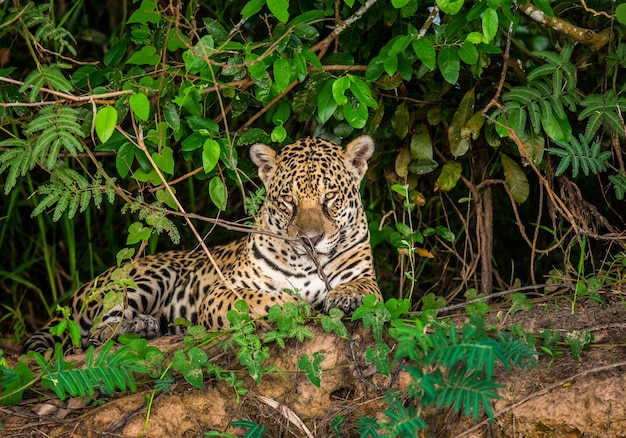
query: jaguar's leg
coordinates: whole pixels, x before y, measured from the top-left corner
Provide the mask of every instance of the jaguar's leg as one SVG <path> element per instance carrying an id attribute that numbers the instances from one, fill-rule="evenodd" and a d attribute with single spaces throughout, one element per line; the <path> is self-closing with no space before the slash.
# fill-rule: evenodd
<path id="1" fill-rule="evenodd" d="M 287 292 L 273 292 L 257 291 L 246 289 L 238 289 L 234 291 L 221 283 L 213 287 L 201 303 L 198 310 L 198 322 L 206 327 L 210 330 L 217 330 L 229 327 L 230 324 L 227 318 L 227 312 L 234 308 L 234 303 L 241 299 L 245 300 L 250 310 L 252 318 L 266 316 L 272 306 L 276 304 L 283 305 L 288 302 L 296 303 L 300 300 Z"/>

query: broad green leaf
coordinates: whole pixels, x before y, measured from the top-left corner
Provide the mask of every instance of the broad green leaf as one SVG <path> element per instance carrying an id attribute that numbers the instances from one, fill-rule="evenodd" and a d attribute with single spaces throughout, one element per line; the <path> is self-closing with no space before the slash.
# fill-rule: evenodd
<path id="1" fill-rule="evenodd" d="M 122 178 L 126 177 L 131 167 L 134 160 L 136 147 L 129 143 L 123 143 L 118 150 L 116 156 L 116 168 L 119 174 Z"/>
<path id="2" fill-rule="evenodd" d="M 498 29 L 498 15 L 495 9 L 488 8 L 483 14 L 482 19 L 482 29 L 486 42 L 490 42 L 494 39 Z"/>
<path id="3" fill-rule="evenodd" d="M 273 68 L 274 79 L 278 88 L 279 92 L 283 92 L 287 88 L 291 82 L 291 66 L 288 60 L 284 58 L 280 57 L 274 61 Z"/>
<path id="4" fill-rule="evenodd" d="M 165 106 L 163 113 L 166 122 L 170 128 L 174 131 L 178 131 L 180 128 L 180 117 L 177 109 L 175 104 L 171 102 Z"/>
<path id="5" fill-rule="evenodd" d="M 407 5 L 410 1 L 411 0 L 392 0 L 391 2 L 394 8 L 399 9 Z"/>
<path id="6" fill-rule="evenodd" d="M 224 211 L 226 210 L 228 193 L 224 184 L 222 180 L 219 176 L 215 176 L 210 180 L 209 185 L 209 191 L 210 197 L 212 201 L 220 210 Z"/>
<path id="7" fill-rule="evenodd" d="M 514 199 L 519 204 L 525 202 L 529 195 L 529 183 L 525 174 L 518 164 L 511 158 L 502 152 L 500 155 L 506 182 L 510 189 Z"/>
<path id="8" fill-rule="evenodd" d="M 159 62 L 161 58 L 159 53 L 157 53 L 155 46 L 143 46 L 140 50 L 133 53 L 126 62 L 127 64 L 144 65 L 156 66 Z"/>
<path id="9" fill-rule="evenodd" d="M 408 133 L 409 125 L 409 112 L 407 107 L 404 101 L 398 105 L 394 114 L 391 121 L 393 129 L 395 133 L 400 139 L 404 139 Z"/>
<path id="10" fill-rule="evenodd" d="M 438 163 L 433 158 L 433 147 L 429 132 L 425 126 L 419 126 L 414 130 L 416 131 L 411 138 L 410 151 L 410 163 L 408 166 L 408 170 L 412 173 L 418 175 L 426 174 L 431 172 L 438 167 Z"/>
<path id="11" fill-rule="evenodd" d="M 136 117 L 143 121 L 147 121 L 149 117 L 150 113 L 150 103 L 146 95 L 140 92 L 134 94 L 129 97 L 129 104 L 132 110 Z"/>
<path id="12" fill-rule="evenodd" d="M 437 0 L 436 2 L 439 7 L 443 12 L 447 14 L 454 15 L 458 13 L 461 9 L 464 3 L 464 0 Z"/>
<path id="13" fill-rule="evenodd" d="M 133 12 L 127 21 L 127 24 L 134 23 L 140 23 L 144 24 L 149 23 L 153 23 L 155 24 L 161 22 L 161 15 L 158 11 L 154 0 L 143 0 L 137 10 Z"/>
<path id="14" fill-rule="evenodd" d="M 395 56 L 399 54 L 404 52 L 411 42 L 412 38 L 408 35 L 401 35 L 393 38 L 390 49 L 389 48 L 388 56 Z"/>
<path id="15" fill-rule="evenodd" d="M 321 379 L 322 371 L 321 364 L 325 358 L 323 354 L 317 351 L 312 354 L 312 361 L 308 354 L 303 354 L 298 361 L 298 368 L 303 371 L 304 371 L 309 381 L 319 388 L 321 385 Z"/>
<path id="16" fill-rule="evenodd" d="M 160 154 L 156 152 L 150 155 L 157 166 L 161 171 L 170 175 L 174 174 L 174 166 L 173 149 L 169 147 L 163 147 Z"/>
<path id="17" fill-rule="evenodd" d="M 393 55 L 386 58 L 383 62 L 383 67 L 385 72 L 390 76 L 391 76 L 397 71 L 398 67 L 398 57 L 397 55 Z"/>
<path id="18" fill-rule="evenodd" d="M 377 370 L 381 375 L 389 376 L 390 372 L 391 362 L 387 356 L 391 351 L 390 347 L 384 343 L 377 343 L 375 348 L 367 348 L 365 355 L 366 363 L 371 363 L 375 364 Z"/>
<path id="19" fill-rule="evenodd" d="M 343 77 L 339 78 L 332 82 L 332 94 L 335 101 L 338 105 L 344 105 L 348 103 L 348 99 L 345 95 L 345 91 L 350 88 L 351 82 L 348 76 Z"/>
<path id="20" fill-rule="evenodd" d="M 211 172 L 216 165 L 219 159 L 220 155 L 220 147 L 217 141 L 209 138 L 204 141 L 202 152 L 202 159 L 204 171 L 207 174 Z"/>
<path id="21" fill-rule="evenodd" d="M 347 122 L 352 126 L 357 129 L 362 129 L 365 125 L 367 121 L 369 112 L 368 114 L 367 106 L 358 102 L 356 102 L 354 106 L 350 104 L 345 105 L 343 108 L 343 113 L 345 117 Z"/>
<path id="22" fill-rule="evenodd" d="M 282 125 L 286 123 L 291 113 L 291 109 L 289 104 L 285 102 L 281 102 L 272 116 L 272 122 L 276 125 Z"/>
<path id="23" fill-rule="evenodd" d="M 95 122 L 95 127 L 96 133 L 101 142 L 104 143 L 110 138 L 114 131 L 117 123 L 117 112 L 114 107 L 108 105 L 99 109 L 96 115 Z"/>
<path id="24" fill-rule="evenodd" d="M 117 65 L 122 59 L 126 52 L 129 41 L 128 37 L 122 40 L 114 45 L 104 54 L 103 59 L 103 63 L 108 67 Z"/>
<path id="25" fill-rule="evenodd" d="M 458 54 L 458 47 L 447 46 L 442 48 L 437 59 L 437 63 L 440 71 L 444 79 L 453 86 L 458 80 L 460 69 L 460 60 Z"/>
<path id="26" fill-rule="evenodd" d="M 368 84 L 364 80 L 359 77 L 355 76 L 349 76 L 351 82 L 350 86 L 350 90 L 359 101 L 364 105 L 374 108 L 378 108 L 378 103 L 372 96 L 371 90 Z"/>
<path id="27" fill-rule="evenodd" d="M 128 245 L 132 245 L 141 241 L 144 241 L 149 239 L 151 235 L 151 231 L 148 227 L 144 227 L 144 225 L 140 222 L 134 222 L 129 226 L 128 231 L 128 235 L 126 243 Z"/>
<path id="28" fill-rule="evenodd" d="M 332 89 L 333 81 L 327 81 L 322 88 L 317 96 L 317 100 L 318 116 L 322 124 L 326 123 L 334 113 L 338 106 L 334 99 Z"/>
<path id="29" fill-rule="evenodd" d="M 279 143 L 283 142 L 286 138 L 287 136 L 287 132 L 283 125 L 278 125 L 273 128 L 272 132 L 270 137 L 271 137 L 272 142 Z"/>
<path id="30" fill-rule="evenodd" d="M 451 152 L 455 157 L 459 157 L 465 154 L 469 148 L 469 143 L 468 138 L 464 138 L 461 134 L 467 122 L 472 116 L 474 114 L 475 90 L 472 88 L 466 92 L 457 109 L 448 128 L 448 139 Z"/>
<path id="31" fill-rule="evenodd" d="M 626 26 L 626 3 L 625 3 L 618 5 L 615 9 L 615 15 L 618 21 L 619 22 L 624 26 Z"/>
<path id="32" fill-rule="evenodd" d="M 431 70 L 434 70 L 437 64 L 436 61 L 436 52 L 434 47 L 432 43 L 429 39 L 425 38 L 420 38 L 412 42 L 412 46 L 415 53 L 423 64 Z"/>
<path id="33" fill-rule="evenodd" d="M 251 0 L 241 9 L 241 14 L 243 18 L 247 19 L 256 14 L 260 11 L 262 7 L 266 4 L 266 0 Z"/>
<path id="34" fill-rule="evenodd" d="M 458 54 L 459 58 L 464 62 L 469 65 L 475 64 L 478 60 L 478 52 L 474 44 L 466 40 L 459 49 Z"/>
<path id="35" fill-rule="evenodd" d="M 283 23 L 286 23 L 289 19 L 289 0 L 267 0 L 267 5 L 269 9 L 276 18 Z"/>
<path id="36" fill-rule="evenodd" d="M 456 185 L 461 175 L 462 169 L 461 163 L 456 162 L 452 161 L 448 161 L 443 166 L 440 174 L 435 183 L 435 190 L 449 191 L 453 189 Z"/>

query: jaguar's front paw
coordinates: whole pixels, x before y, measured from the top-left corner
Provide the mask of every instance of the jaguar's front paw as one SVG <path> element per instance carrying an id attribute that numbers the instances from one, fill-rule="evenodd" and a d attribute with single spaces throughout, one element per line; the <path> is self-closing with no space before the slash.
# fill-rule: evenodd
<path id="1" fill-rule="evenodd" d="M 152 339 L 160 335 L 160 324 L 158 319 L 150 315 L 139 314 L 130 320 L 121 320 L 113 322 L 101 323 L 93 330 L 89 338 L 90 344 L 100 344 L 110 339 L 117 339 L 120 335 L 133 333 L 142 338 Z"/>
<path id="2" fill-rule="evenodd" d="M 342 310 L 348 316 L 352 314 L 362 303 L 362 295 L 354 292 L 354 291 L 347 287 L 342 287 L 341 285 L 329 292 L 326 302 L 325 309 L 327 313 L 331 308 L 337 308 Z"/>

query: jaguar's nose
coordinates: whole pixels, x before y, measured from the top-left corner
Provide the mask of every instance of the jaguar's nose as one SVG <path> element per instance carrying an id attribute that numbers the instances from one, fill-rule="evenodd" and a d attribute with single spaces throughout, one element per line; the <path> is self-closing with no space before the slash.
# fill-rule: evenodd
<path id="1" fill-rule="evenodd" d="M 304 244 L 311 249 L 315 249 L 313 248 L 320 242 L 323 237 L 323 234 L 315 234 L 317 235 L 305 236 L 301 236 L 301 239 Z"/>

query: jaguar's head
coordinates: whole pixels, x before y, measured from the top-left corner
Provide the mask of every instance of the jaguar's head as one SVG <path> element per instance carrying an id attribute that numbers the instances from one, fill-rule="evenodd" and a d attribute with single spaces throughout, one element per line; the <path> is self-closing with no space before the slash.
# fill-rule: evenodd
<path id="1" fill-rule="evenodd" d="M 277 154 L 269 147 L 263 144 L 255 144 L 251 147 L 250 156 L 259 169 L 259 175 L 266 188 L 266 201 L 261 211 L 261 225 L 270 231 L 283 235 L 300 238 L 300 242 L 315 253 L 331 257 L 344 245 L 349 245 L 356 240 L 368 238 L 367 223 L 365 219 L 359 189 L 361 181 L 367 169 L 367 162 L 375 149 L 371 136 L 363 135 L 348 144 L 345 149 L 334 143 L 318 138 L 305 138 L 285 147 Z M 304 245 L 297 250 L 304 253 Z"/>

